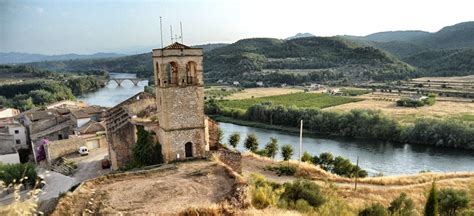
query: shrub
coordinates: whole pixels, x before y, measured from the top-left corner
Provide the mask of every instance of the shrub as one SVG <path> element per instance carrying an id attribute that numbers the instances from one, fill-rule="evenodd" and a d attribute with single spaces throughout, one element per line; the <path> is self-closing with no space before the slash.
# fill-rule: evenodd
<path id="1" fill-rule="evenodd" d="M 463 209 L 467 208 L 470 201 L 466 191 L 453 189 L 451 188 L 445 188 L 447 189 L 442 189 L 440 190 L 438 195 L 439 205 L 439 211 L 441 215 L 452 216 L 458 215 L 458 212 Z"/>
<path id="2" fill-rule="evenodd" d="M 297 170 L 297 168 L 296 166 L 292 166 L 288 165 L 288 166 L 281 165 L 277 167 L 274 167 L 271 169 L 275 170 L 278 176 L 283 176 L 281 175 L 290 176 L 294 176 Z"/>
<path id="3" fill-rule="evenodd" d="M 223 132 L 221 128 L 219 126 L 217 129 L 218 143 L 222 143 L 223 137 Z"/>
<path id="4" fill-rule="evenodd" d="M 271 205 L 275 205 L 277 202 L 278 198 L 277 194 L 273 192 L 273 188 L 271 186 L 267 185 L 262 185 L 262 186 L 255 188 L 255 189 L 252 194 L 252 204 L 255 208 L 262 209 L 267 207 Z"/>
<path id="5" fill-rule="evenodd" d="M 9 185 L 15 182 L 19 182 L 22 178 L 26 178 L 22 183 L 23 185 L 28 186 L 34 186 L 36 182 L 37 176 L 35 165 L 31 164 L 32 163 L 18 164 L 4 164 L 0 163 L 0 181 L 4 181 L 5 185 Z"/>
<path id="6" fill-rule="evenodd" d="M 284 191 L 281 196 L 281 200 L 282 199 L 289 203 L 296 203 L 299 199 L 304 200 L 311 206 L 316 208 L 320 206 L 325 202 L 325 198 L 321 193 L 319 185 L 313 182 L 306 180 L 300 180 L 302 179 L 294 181 L 293 183 L 284 183 Z"/>
<path id="7" fill-rule="evenodd" d="M 365 208 L 361 211 L 360 211 L 358 215 L 361 216 L 387 216 L 388 214 L 384 207 L 380 204 L 378 203 L 377 203 L 370 205 L 371 206 Z"/>
<path id="8" fill-rule="evenodd" d="M 258 141 L 255 133 L 253 133 L 248 135 L 244 143 L 246 149 L 250 150 L 252 152 L 256 152 L 258 149 Z"/>
<path id="9" fill-rule="evenodd" d="M 413 216 L 417 214 L 416 213 L 414 206 L 413 200 L 409 198 L 407 198 L 406 194 L 402 192 L 399 196 L 391 202 L 389 207 L 388 210 L 389 211 L 391 215 L 409 216 Z"/>
<path id="10" fill-rule="evenodd" d="M 254 152 L 254 153 L 261 156 L 266 157 L 267 157 L 268 153 L 267 153 L 266 149 L 260 149 Z"/>
<path id="11" fill-rule="evenodd" d="M 273 159 L 276 155 L 278 148 L 278 142 L 276 138 L 271 137 L 270 140 L 270 141 L 265 147 L 266 153 L 267 151 L 267 156 Z"/>
<path id="12" fill-rule="evenodd" d="M 236 132 L 235 132 L 231 134 L 229 138 L 229 144 L 235 149 L 237 146 L 240 140 L 240 134 Z"/>

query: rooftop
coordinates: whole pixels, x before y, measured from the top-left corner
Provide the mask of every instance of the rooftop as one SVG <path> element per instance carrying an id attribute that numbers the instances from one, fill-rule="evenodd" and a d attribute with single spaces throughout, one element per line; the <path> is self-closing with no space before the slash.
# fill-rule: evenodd
<path id="1" fill-rule="evenodd" d="M 98 132 L 105 131 L 105 130 L 104 126 L 100 123 L 95 121 L 90 121 L 88 122 L 82 126 L 76 129 L 75 130 L 81 134 L 87 134 L 94 133 Z"/>

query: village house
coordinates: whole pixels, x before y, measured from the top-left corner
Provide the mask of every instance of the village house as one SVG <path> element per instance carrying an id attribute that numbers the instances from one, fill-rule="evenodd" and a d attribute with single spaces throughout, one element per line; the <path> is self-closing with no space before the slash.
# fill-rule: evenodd
<path id="1" fill-rule="evenodd" d="M 91 120 L 82 126 L 78 128 L 74 129 L 74 135 L 71 135 L 71 139 L 76 137 L 85 140 L 86 147 L 90 150 L 98 148 L 103 148 L 107 147 L 106 133 L 106 129 L 105 128 L 101 123 Z"/>
<path id="2" fill-rule="evenodd" d="M 5 163 L 5 164 L 9 163 L 12 164 L 16 163 L 20 163 L 20 158 L 15 146 L 14 136 L 10 134 L 6 133 L 2 130 L 0 130 L 0 163 Z"/>
<path id="3" fill-rule="evenodd" d="M 29 147 L 28 142 L 26 129 L 24 126 L 17 122 L 13 122 L 15 123 L 12 123 L 5 125 L 5 127 L 8 132 L 8 134 L 13 135 L 13 138 L 15 143 L 15 147 L 17 150 L 21 148 L 24 149 L 28 149 Z"/>

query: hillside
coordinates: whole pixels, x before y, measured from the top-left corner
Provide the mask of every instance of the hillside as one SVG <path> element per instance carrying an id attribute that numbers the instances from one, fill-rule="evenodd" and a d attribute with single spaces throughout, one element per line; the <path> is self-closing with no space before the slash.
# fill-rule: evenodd
<path id="1" fill-rule="evenodd" d="M 270 82 L 281 83 L 285 80 L 299 79 L 294 75 L 307 75 L 299 81 L 323 81 L 322 77 L 329 79 L 351 78 L 357 80 L 380 79 L 394 79 L 405 78 L 411 70 L 409 66 L 389 56 L 377 49 L 370 47 L 360 47 L 339 38 L 312 37 L 289 40 L 283 40 L 267 38 L 244 39 L 228 46 L 213 50 L 205 55 L 205 61 L 206 77 L 211 81 L 224 78 L 229 80 L 252 81 L 261 80 Z"/>
<path id="2" fill-rule="evenodd" d="M 55 55 L 50 55 L 34 54 L 28 53 L 10 52 L 6 53 L 4 52 L 0 52 L 0 64 L 20 63 L 24 63 L 44 61 L 55 61 L 64 60 L 85 59 L 89 59 L 108 58 L 124 56 L 125 55 L 114 53 L 97 53 L 90 55 L 69 54 Z"/>
<path id="3" fill-rule="evenodd" d="M 452 26 L 448 26 L 443 28 L 439 31 L 435 33 L 433 33 L 426 37 L 413 40 L 414 43 L 419 44 L 426 47 L 436 49 L 447 49 L 470 48 L 474 48 L 474 21 L 470 22 L 465 22 L 457 24 Z"/>
<path id="4" fill-rule="evenodd" d="M 406 62 L 421 69 L 422 75 L 437 76 L 455 76 L 470 75 L 474 74 L 474 49 L 455 49 L 451 50 L 431 50 L 412 55 L 402 59 Z"/>

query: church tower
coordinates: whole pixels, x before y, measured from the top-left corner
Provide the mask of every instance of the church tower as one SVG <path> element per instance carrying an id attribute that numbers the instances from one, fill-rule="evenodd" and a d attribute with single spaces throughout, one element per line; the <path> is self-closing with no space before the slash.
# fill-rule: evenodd
<path id="1" fill-rule="evenodd" d="M 206 117 L 204 113 L 204 93 L 203 70 L 202 64 L 203 56 L 203 51 L 199 48 L 192 48 L 176 42 L 162 49 L 153 49 L 153 59 L 156 97 L 158 118 L 159 126 L 156 132 L 159 141 L 162 146 L 162 151 L 165 162 L 196 157 L 205 157 L 205 152 L 209 150 L 209 142 Z"/>

